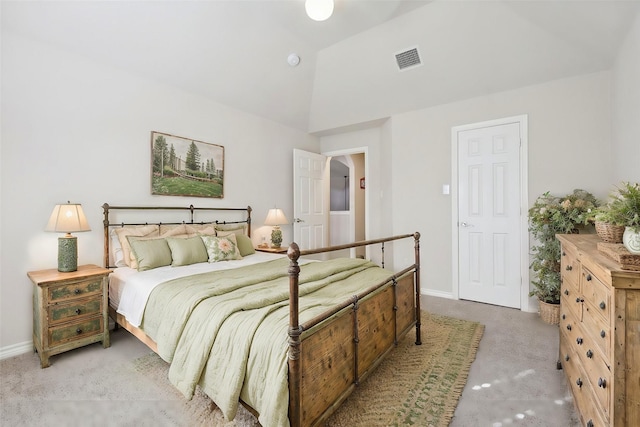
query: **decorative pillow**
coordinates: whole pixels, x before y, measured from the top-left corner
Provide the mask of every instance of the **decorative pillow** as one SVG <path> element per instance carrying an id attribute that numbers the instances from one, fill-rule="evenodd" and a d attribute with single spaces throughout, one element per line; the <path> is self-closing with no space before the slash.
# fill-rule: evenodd
<path id="1" fill-rule="evenodd" d="M 182 237 L 187 236 L 188 233 L 185 224 L 170 225 L 166 225 L 160 224 L 159 229 L 159 233 L 160 237 L 170 237 L 175 236 Z"/>
<path id="2" fill-rule="evenodd" d="M 125 265 L 135 269 L 137 265 L 135 257 L 131 253 L 131 247 L 127 238 L 127 236 L 132 236 L 148 238 L 155 238 L 159 237 L 159 229 L 158 225 L 145 225 L 141 226 L 127 226 L 114 229 L 118 237 L 122 251 L 123 261 Z"/>
<path id="3" fill-rule="evenodd" d="M 112 229 L 110 233 L 110 244 L 109 248 L 110 248 L 111 262 L 117 267 L 125 267 L 126 265 L 124 259 L 122 247 L 120 241 L 116 232 L 116 229 Z"/>
<path id="4" fill-rule="evenodd" d="M 222 233 L 225 234 L 225 232 L 232 232 L 237 235 L 246 235 L 245 230 L 247 226 L 246 224 L 216 224 L 215 227 L 218 236 Z"/>
<path id="5" fill-rule="evenodd" d="M 240 253 L 244 258 L 244 256 L 254 254 L 255 252 L 251 238 L 243 234 L 238 234 L 240 235 L 236 235 L 236 238 Z"/>
<path id="6" fill-rule="evenodd" d="M 144 271 L 163 266 L 171 265 L 172 261 L 171 251 L 165 238 L 155 239 L 141 239 L 134 236 L 128 236 L 128 239 L 137 264 L 137 271 Z"/>
<path id="7" fill-rule="evenodd" d="M 186 224 L 185 226 L 187 234 L 191 236 L 204 235 L 210 235 L 215 236 L 216 234 L 215 224 Z"/>
<path id="8" fill-rule="evenodd" d="M 221 237 L 205 235 L 200 236 L 207 250 L 208 258 L 208 262 L 216 262 L 226 260 L 232 260 L 243 259 L 238 248 L 235 235 L 232 234 L 225 237 Z"/>
<path id="9" fill-rule="evenodd" d="M 171 265 L 176 266 L 188 265 L 196 263 L 207 262 L 208 260 L 208 253 L 203 241 L 199 236 L 194 236 L 196 237 L 184 238 L 167 237 L 166 240 L 171 251 L 172 260 Z"/>

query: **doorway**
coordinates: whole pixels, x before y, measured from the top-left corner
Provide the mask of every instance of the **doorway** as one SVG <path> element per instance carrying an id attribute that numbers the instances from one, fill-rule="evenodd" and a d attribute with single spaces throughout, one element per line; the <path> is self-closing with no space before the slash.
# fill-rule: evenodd
<path id="1" fill-rule="evenodd" d="M 454 193 L 452 198 L 453 212 L 452 230 L 454 294 L 456 298 L 465 299 L 520 309 L 529 309 L 528 287 L 527 176 L 527 115 L 454 127 L 452 130 L 452 176 Z"/>
<path id="2" fill-rule="evenodd" d="M 343 241 L 350 242 L 357 240 L 365 240 L 368 233 L 368 206 L 367 189 L 365 184 L 368 168 L 367 147 L 363 147 L 317 154 L 294 148 L 294 239 L 302 249 L 313 249 L 325 246 L 338 244 Z M 349 208 L 341 214 L 346 217 L 345 225 L 340 228 L 330 226 L 330 160 L 334 157 L 341 159 L 346 168 L 341 168 L 337 187 L 342 190 L 337 191 L 335 197 L 344 200 L 345 194 L 349 198 L 343 204 Z M 348 256 L 368 257 L 368 248 L 354 248 Z M 330 238 L 332 227 L 338 234 Z M 332 251 L 331 256 L 345 256 Z"/>

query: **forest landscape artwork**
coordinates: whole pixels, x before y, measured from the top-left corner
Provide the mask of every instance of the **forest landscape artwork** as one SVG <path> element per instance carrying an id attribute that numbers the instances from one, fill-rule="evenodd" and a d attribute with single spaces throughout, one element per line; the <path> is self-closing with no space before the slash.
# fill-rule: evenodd
<path id="1" fill-rule="evenodd" d="M 151 131 L 151 157 L 152 163 L 151 194 L 156 195 L 223 198 L 224 170 L 224 150 L 223 146 L 158 132 Z"/>

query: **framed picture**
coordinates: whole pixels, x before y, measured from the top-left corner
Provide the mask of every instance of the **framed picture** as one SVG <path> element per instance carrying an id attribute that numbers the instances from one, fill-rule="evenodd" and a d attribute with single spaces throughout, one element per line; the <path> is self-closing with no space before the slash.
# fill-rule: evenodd
<path id="1" fill-rule="evenodd" d="M 151 131 L 151 194 L 156 195 L 223 198 L 224 170 L 224 146 L 158 132 Z"/>

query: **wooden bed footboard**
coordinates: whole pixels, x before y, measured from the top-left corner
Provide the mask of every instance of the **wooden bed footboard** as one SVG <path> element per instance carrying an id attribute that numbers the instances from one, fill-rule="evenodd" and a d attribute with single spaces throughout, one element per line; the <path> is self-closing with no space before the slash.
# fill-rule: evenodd
<path id="1" fill-rule="evenodd" d="M 359 242 L 364 245 L 413 237 L 415 241 L 415 263 L 384 282 L 375 284 L 338 308 L 300 325 L 298 317 L 298 277 L 300 269 L 296 260 L 302 255 L 317 253 L 321 251 L 300 251 L 295 242 L 289 247 L 288 255 L 291 260 L 289 271 L 290 279 L 289 380 L 290 403 L 289 408 L 290 426 L 295 427 L 321 425 L 366 377 L 381 363 L 384 358 L 397 344 L 399 339 L 416 326 L 416 345 L 421 345 L 419 251 L 419 232 L 377 241 Z"/>

